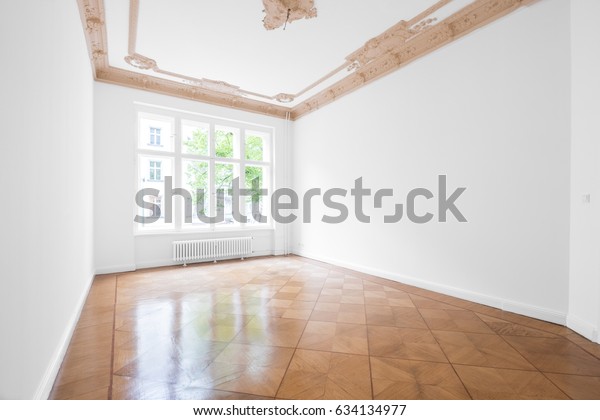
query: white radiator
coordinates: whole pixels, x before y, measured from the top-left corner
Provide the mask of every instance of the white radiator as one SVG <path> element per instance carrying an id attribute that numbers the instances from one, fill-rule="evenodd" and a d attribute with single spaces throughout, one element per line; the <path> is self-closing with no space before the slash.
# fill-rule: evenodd
<path id="1" fill-rule="evenodd" d="M 252 254 L 252 237 L 236 237 L 234 238 L 211 239 L 201 240 L 173 241 L 173 260 L 176 262 L 183 262 L 185 267 L 186 262 L 206 260 L 212 260 L 215 262 L 219 259 L 234 257 L 242 257 Z"/>

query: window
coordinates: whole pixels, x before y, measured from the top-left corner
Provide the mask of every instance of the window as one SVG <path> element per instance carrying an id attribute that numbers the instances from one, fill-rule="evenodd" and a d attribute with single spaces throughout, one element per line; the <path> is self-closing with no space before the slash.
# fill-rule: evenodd
<path id="1" fill-rule="evenodd" d="M 149 144 L 155 146 L 160 146 L 161 144 L 161 128 L 155 127 L 150 127 L 150 137 Z"/>
<path id="2" fill-rule="evenodd" d="M 161 173 L 161 166 L 162 162 L 160 161 L 149 161 L 150 171 L 149 177 L 150 181 L 160 181 L 162 180 Z"/>
<path id="3" fill-rule="evenodd" d="M 272 160 L 271 155 L 272 128 L 173 111 L 144 111 L 138 113 L 138 170 L 137 181 L 138 191 L 143 191 L 144 206 L 140 206 L 136 196 L 136 215 L 141 218 L 141 223 L 136 223 L 137 232 L 172 231 L 240 229 L 262 227 L 270 227 L 268 214 L 270 201 Z M 242 194 L 234 194 L 238 189 L 245 190 Z"/>
<path id="4" fill-rule="evenodd" d="M 172 119 L 166 116 L 149 114 L 140 112 L 138 120 L 138 148 L 147 150 L 173 152 L 174 150 L 174 125 Z"/>

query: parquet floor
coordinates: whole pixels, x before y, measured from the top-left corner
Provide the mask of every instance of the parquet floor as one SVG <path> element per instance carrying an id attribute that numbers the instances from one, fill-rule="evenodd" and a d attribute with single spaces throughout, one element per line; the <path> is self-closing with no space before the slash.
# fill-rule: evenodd
<path id="1" fill-rule="evenodd" d="M 600 348 L 566 328 L 307 259 L 292 256 L 263 258 L 140 271 L 132 273 L 100 276 L 95 280 L 50 397 L 54 399 L 485 399 L 600 399 Z"/>

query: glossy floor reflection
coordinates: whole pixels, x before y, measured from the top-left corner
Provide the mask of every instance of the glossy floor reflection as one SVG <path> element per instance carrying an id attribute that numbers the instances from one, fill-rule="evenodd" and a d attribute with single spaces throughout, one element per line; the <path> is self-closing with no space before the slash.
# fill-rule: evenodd
<path id="1" fill-rule="evenodd" d="M 304 258 L 291 256 L 265 258 L 139 271 L 132 273 L 100 276 L 95 280 L 53 389 L 51 399 L 495 399 L 600 399 L 600 348 L 566 328 Z"/>

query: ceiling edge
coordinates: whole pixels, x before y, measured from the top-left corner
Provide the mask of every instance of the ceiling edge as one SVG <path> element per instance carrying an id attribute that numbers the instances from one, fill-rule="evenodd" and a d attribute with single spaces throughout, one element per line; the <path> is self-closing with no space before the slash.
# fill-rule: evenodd
<path id="1" fill-rule="evenodd" d="M 176 82 L 108 66 L 100 70 L 96 69 L 96 80 L 99 81 L 129 87 L 206 103 L 280 118 L 285 119 L 291 109 L 284 107 L 225 93 L 217 92 Z"/>
<path id="2" fill-rule="evenodd" d="M 367 43 L 353 54 L 359 58 L 351 57 L 353 73 L 323 90 L 292 108 L 272 104 L 225 92 L 221 92 L 187 84 L 116 68 L 109 65 L 104 8 L 102 0 L 77 0 L 91 60 L 95 80 L 99 81 L 178 97 L 279 118 L 296 120 L 346 95 L 475 30 L 519 8 L 538 0 L 478 0 L 437 24 L 424 26 L 413 36 L 409 38 L 393 36 L 393 31 L 405 31 L 406 22 L 402 21 Z"/>
<path id="3" fill-rule="evenodd" d="M 292 108 L 291 119 L 295 120 L 315 111 L 347 94 L 352 92 L 462 37 L 500 18 L 521 7 L 540 0 L 478 0 L 436 25 L 430 27 L 405 43 L 397 46 L 389 52 L 381 55 L 350 75 Z"/>

